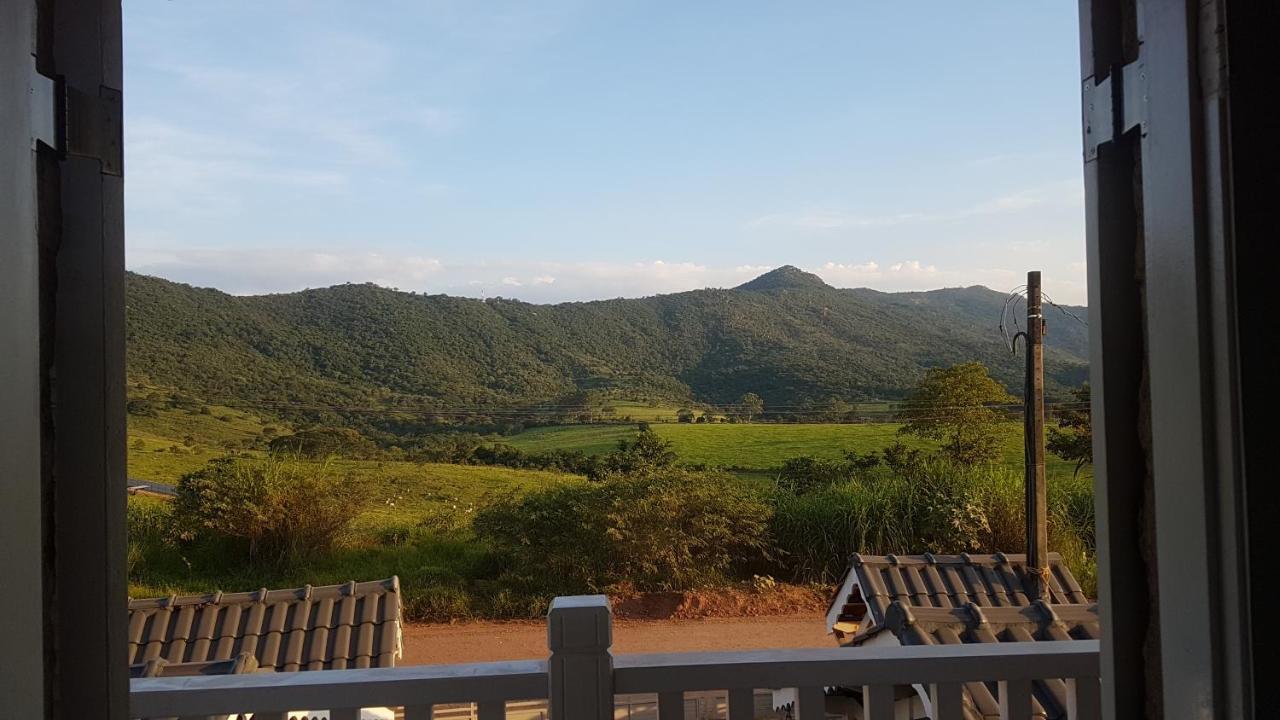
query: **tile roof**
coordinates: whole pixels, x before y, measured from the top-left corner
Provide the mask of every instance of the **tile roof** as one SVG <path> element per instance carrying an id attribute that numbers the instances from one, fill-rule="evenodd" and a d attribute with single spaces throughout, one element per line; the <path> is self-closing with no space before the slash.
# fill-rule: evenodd
<path id="1" fill-rule="evenodd" d="M 201 674 L 206 672 L 293 671 L 394 666 L 402 651 L 401 604 L 398 577 L 385 580 L 328 586 L 182 596 L 129 601 L 128 662 L 140 676 L 153 661 L 165 661 L 150 671 L 162 674 Z"/>
<path id="2" fill-rule="evenodd" d="M 1027 606 L 1007 607 L 982 607 L 972 602 L 962 607 L 916 607 L 895 599 L 889 606 L 885 624 L 902 645 L 927 645 L 1100 639 L 1099 613 L 1096 604 L 1053 604 L 1038 600 Z M 1046 679 L 1033 682 L 1033 716 L 1053 719 L 1066 718 L 1068 692 L 1065 679 Z M 997 683 L 971 682 L 964 685 L 965 715 L 971 720 L 1000 719 Z"/>
<path id="3" fill-rule="evenodd" d="M 990 554 L 874 556 L 855 554 L 828 615 L 828 625 L 842 645 L 860 645 L 888 632 L 902 645 L 962 644 L 1085 639 L 1100 638 L 1098 607 L 1089 601 L 1058 553 L 1049 553 L 1048 597 L 1036 601 L 1028 598 L 1022 586 L 1026 571 L 1025 555 Z M 1035 717 L 1066 718 L 1066 681 L 1050 679 L 1033 683 Z M 965 684 L 965 716 L 971 720 L 1000 717 L 996 684 L 976 682 Z"/>
<path id="4" fill-rule="evenodd" d="M 828 615 L 828 630 L 840 623 L 859 623 L 861 632 L 869 625 L 883 625 L 888 607 L 897 600 L 911 607 L 960 607 L 972 603 L 980 607 L 1028 606 L 1031 602 L 1024 592 L 1022 582 L 1026 572 L 1025 556 L 1005 553 L 986 554 L 878 556 L 855 554 Z M 1081 604 L 1089 601 L 1058 553 L 1049 553 L 1049 602 L 1055 604 Z"/>

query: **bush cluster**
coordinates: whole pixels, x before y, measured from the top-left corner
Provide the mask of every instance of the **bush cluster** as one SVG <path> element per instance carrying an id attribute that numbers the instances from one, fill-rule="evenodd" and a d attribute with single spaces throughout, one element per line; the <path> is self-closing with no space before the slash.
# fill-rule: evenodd
<path id="1" fill-rule="evenodd" d="M 182 529 L 182 539 L 189 542 L 208 541 L 221 542 L 242 550 L 246 559 L 284 565 L 293 564 L 330 551 L 355 518 L 363 501 L 358 483 L 329 471 L 323 464 L 308 464 L 272 458 L 264 460 L 233 458 L 223 458 L 212 462 L 203 469 L 186 475 L 180 480 L 173 510 L 176 526 Z"/>
<path id="2" fill-rule="evenodd" d="M 626 581 L 647 589 L 679 589 L 726 578 L 735 566 L 759 561 L 767 555 L 770 507 L 762 492 L 724 473 L 702 473 L 667 467 L 610 476 L 598 483 L 560 486 L 494 504 L 478 513 L 473 525 L 476 533 L 503 554 L 513 574 L 544 578 L 568 589 L 597 591 Z"/>

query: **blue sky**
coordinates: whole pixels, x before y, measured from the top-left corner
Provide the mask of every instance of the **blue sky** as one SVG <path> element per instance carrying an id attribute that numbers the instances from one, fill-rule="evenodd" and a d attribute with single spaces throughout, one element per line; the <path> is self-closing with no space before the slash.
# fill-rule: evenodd
<path id="1" fill-rule="evenodd" d="M 429 2 L 125 0 L 127 261 L 131 269 L 238 293 L 276 292 L 354 281 L 432 292 L 556 302 L 736 285 L 771 267 L 789 263 L 816 272 L 834 285 L 899 291 L 981 283 L 1004 291 L 1021 283 L 1027 269 L 1043 269 L 1047 289 L 1059 302 L 1085 299 L 1076 16 L 1073 3 L 1043 1 L 793 2 Z"/>

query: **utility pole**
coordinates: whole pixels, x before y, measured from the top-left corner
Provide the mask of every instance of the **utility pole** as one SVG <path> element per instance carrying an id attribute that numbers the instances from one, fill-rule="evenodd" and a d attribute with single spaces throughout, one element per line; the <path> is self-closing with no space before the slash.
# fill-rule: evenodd
<path id="1" fill-rule="evenodd" d="M 1047 496 L 1045 476 L 1044 401 L 1043 378 L 1043 340 L 1045 327 L 1042 310 L 1041 272 L 1030 271 L 1027 279 L 1026 384 L 1024 395 L 1026 405 L 1024 416 L 1025 471 L 1026 475 L 1027 576 L 1026 592 L 1033 599 L 1044 597 L 1049 573 L 1047 554 Z"/>

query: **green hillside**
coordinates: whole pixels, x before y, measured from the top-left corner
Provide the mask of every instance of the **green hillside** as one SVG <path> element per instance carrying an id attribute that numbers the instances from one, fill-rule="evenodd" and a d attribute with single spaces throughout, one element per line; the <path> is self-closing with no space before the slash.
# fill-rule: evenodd
<path id="1" fill-rule="evenodd" d="M 499 298 L 481 300 L 400 292 L 371 285 L 345 285 L 286 294 L 242 297 L 135 274 L 128 275 L 128 356 L 131 381 L 178 388 L 207 402 L 246 407 L 295 420 L 322 421 L 369 415 L 383 425 L 421 422 L 427 410 L 470 416 L 501 408 L 517 419 L 531 408 L 562 408 L 590 395 L 714 404 L 732 403 L 748 390 L 763 397 L 766 407 L 785 409 L 836 397 L 850 401 L 900 398 L 929 367 L 980 359 L 1013 391 L 1020 389 L 1022 361 L 1005 350 L 996 328 L 1005 294 L 977 286 L 915 293 L 884 293 L 863 289 L 836 289 L 794 268 L 781 268 L 734 289 L 711 289 L 644 298 L 538 305 Z M 1078 384 L 1086 378 L 1087 333 L 1082 325 L 1050 317 L 1046 371 L 1051 394 Z"/>

